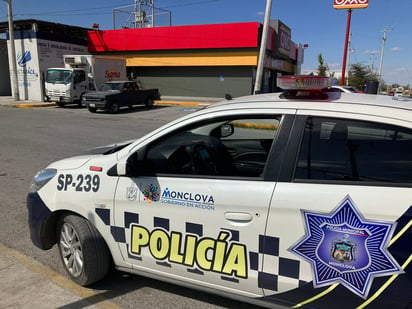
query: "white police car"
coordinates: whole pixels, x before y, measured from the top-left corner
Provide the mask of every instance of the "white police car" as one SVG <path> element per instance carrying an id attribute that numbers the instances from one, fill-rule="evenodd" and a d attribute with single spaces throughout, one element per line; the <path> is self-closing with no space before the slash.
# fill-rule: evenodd
<path id="1" fill-rule="evenodd" d="M 175 121 L 135 141 L 98 149 L 87 154 L 53 163 L 34 177 L 27 199 L 32 242 L 45 251 L 57 243 L 65 267 L 72 280 L 81 285 L 88 285 L 104 277 L 112 260 L 117 269 L 183 285 L 270 307 L 351 308 L 404 308 L 411 304 L 412 274 L 412 104 L 377 95 L 357 95 L 324 91 L 327 78 L 290 76 L 279 78 L 279 84 L 286 92 L 245 97 L 216 104 Z"/>

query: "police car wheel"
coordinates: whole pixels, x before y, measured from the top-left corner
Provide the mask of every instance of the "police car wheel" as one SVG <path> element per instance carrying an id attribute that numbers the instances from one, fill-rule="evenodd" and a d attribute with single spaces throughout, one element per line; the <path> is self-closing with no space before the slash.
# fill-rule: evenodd
<path id="1" fill-rule="evenodd" d="M 87 286 L 105 277 L 109 269 L 110 262 L 109 251 L 104 240 L 99 233 L 90 222 L 76 215 L 66 215 L 59 221 L 58 228 L 58 244 L 60 256 L 67 272 L 73 281 L 82 286 Z"/>

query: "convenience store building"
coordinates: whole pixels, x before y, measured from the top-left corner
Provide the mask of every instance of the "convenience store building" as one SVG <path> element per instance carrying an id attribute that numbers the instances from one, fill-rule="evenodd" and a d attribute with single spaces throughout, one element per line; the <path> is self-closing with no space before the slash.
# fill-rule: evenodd
<path id="1" fill-rule="evenodd" d="M 221 98 L 228 94 L 234 97 L 252 94 L 254 89 L 263 25 L 258 22 L 216 24 L 147 28 L 141 28 L 110 30 L 94 30 L 88 32 L 88 49 L 90 53 L 121 56 L 126 58 L 127 71 L 130 78 L 140 81 L 143 86 L 159 88 L 162 95 L 173 96 L 180 96 L 213 97 Z M 269 28 L 261 92 L 273 92 L 277 90 L 276 81 L 277 76 L 287 74 L 299 74 L 301 65 L 303 61 L 303 46 L 292 41 L 290 28 L 278 20 L 273 20 Z"/>
<path id="2" fill-rule="evenodd" d="M 84 28 L 31 19 L 27 20 L 14 21 L 15 37 L 18 83 L 21 100 L 29 100 L 42 101 L 44 97 L 44 77 L 48 67 L 63 67 L 63 54 L 87 54 L 124 56 L 126 60 L 128 78 L 140 81 L 143 87 L 159 89 L 162 96 L 178 96 L 223 98 L 227 94 L 236 97 L 253 93 L 262 35 L 263 25 L 257 22 L 197 25 L 107 30 Z M 272 20 L 269 27 L 261 92 L 273 92 L 277 90 L 276 77 L 285 74 L 299 74 L 303 58 L 303 46 L 293 42 L 291 29 L 278 20 Z M 0 54 L 0 65 L 5 68 L 0 72 L 0 80 L 11 79 L 11 63 L 10 42 L 7 34 L 7 44 L 4 39 L 0 45 L 4 52 Z M 3 82 L 0 95 L 9 95 L 12 91 L 10 83 Z M 3 21 L 0 25 L 0 33 L 8 33 L 8 24 Z"/>

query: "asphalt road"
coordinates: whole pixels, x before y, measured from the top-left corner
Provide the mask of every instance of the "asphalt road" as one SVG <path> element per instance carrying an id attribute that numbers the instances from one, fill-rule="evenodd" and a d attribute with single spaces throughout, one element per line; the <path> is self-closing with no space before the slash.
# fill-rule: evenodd
<path id="1" fill-rule="evenodd" d="M 60 262 L 56 246 L 47 252 L 37 249 L 30 241 L 27 223 L 26 196 L 32 176 L 39 170 L 56 160 L 80 153 L 89 148 L 140 137 L 167 122 L 185 114 L 193 112 L 197 107 L 169 106 L 156 106 L 150 110 L 140 106 L 130 110 L 121 110 L 119 114 L 113 115 L 105 113 L 92 114 L 83 108 L 73 107 L 60 108 L 50 107 L 28 109 L 0 107 L 0 242 L 7 247 L 14 249 L 46 266 L 46 268 L 64 275 L 64 270 Z M 253 308 L 248 305 L 213 295 L 164 283 L 159 281 L 127 274 L 113 270 L 107 278 L 88 288 L 88 302 L 97 305 L 104 299 L 111 302 L 122 308 L 198 308 Z"/>

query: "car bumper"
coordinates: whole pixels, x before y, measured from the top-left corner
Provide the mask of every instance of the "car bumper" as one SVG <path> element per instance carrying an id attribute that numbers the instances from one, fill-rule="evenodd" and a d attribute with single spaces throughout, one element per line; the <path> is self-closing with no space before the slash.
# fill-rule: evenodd
<path id="1" fill-rule="evenodd" d="M 49 249 L 53 246 L 55 242 L 50 240 L 44 237 L 45 233 L 46 222 L 50 218 L 52 213 L 42 200 L 37 192 L 35 193 L 29 193 L 27 196 L 28 222 L 30 233 L 30 237 L 34 245 L 39 248 L 45 250 Z"/>
<path id="2" fill-rule="evenodd" d="M 49 96 L 49 101 L 56 102 L 63 102 L 68 103 L 72 102 L 72 99 L 70 97 L 58 96 Z"/>
<path id="3" fill-rule="evenodd" d="M 97 108 L 106 109 L 107 105 L 106 102 L 85 102 L 84 105 L 86 105 L 88 107 Z"/>

